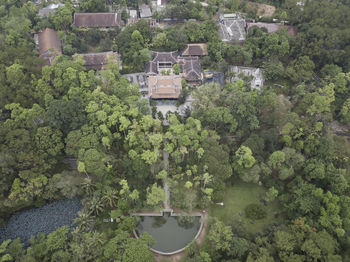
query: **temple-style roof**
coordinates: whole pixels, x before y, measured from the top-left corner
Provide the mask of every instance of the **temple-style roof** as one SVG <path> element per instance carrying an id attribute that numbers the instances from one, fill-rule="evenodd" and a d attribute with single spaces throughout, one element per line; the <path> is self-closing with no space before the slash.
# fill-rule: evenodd
<path id="1" fill-rule="evenodd" d="M 200 81 L 202 80 L 201 67 L 200 61 L 198 57 L 181 57 L 183 58 L 179 58 L 179 63 L 182 68 L 183 76 L 186 81 L 191 82 L 195 82 Z"/>
<path id="2" fill-rule="evenodd" d="M 156 74 L 160 73 L 161 69 L 170 68 L 175 64 L 177 63 L 178 54 L 177 50 L 173 52 L 153 52 L 152 61 L 146 63 L 145 68 L 145 72 L 149 74 Z"/>
<path id="3" fill-rule="evenodd" d="M 109 52 L 93 53 L 77 54 L 77 57 L 81 57 L 85 60 L 85 64 L 84 65 L 87 69 L 91 69 L 98 70 L 105 69 L 108 64 L 110 58 L 111 59 L 117 63 L 118 61 L 118 54 L 115 52 L 110 52 L 112 51 Z"/>
<path id="4" fill-rule="evenodd" d="M 47 28 L 38 34 L 38 41 L 40 57 L 44 58 L 47 62 L 48 64 L 52 64 L 54 57 L 61 54 L 62 53 L 61 48 L 61 43 L 55 30 L 48 28 Z"/>
<path id="5" fill-rule="evenodd" d="M 148 94 L 151 98 L 156 99 L 177 99 L 179 96 L 181 92 L 182 88 L 181 82 L 181 78 L 179 75 L 175 75 L 167 76 L 158 75 L 156 76 L 150 76 L 148 80 Z"/>
<path id="6" fill-rule="evenodd" d="M 92 28 L 95 27 L 102 28 L 122 26 L 121 14 L 117 13 L 74 13 L 74 20 L 73 25 L 80 27 Z"/>
<path id="7" fill-rule="evenodd" d="M 207 46 L 205 43 L 197 43 L 195 44 L 187 44 L 185 48 L 182 53 L 182 56 L 204 56 L 208 55 Z"/>

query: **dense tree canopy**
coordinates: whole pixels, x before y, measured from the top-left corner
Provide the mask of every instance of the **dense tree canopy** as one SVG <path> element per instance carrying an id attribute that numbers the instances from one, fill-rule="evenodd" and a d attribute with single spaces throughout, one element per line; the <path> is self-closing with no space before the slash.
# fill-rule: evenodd
<path id="1" fill-rule="evenodd" d="M 73 12 L 100 12 L 124 10 L 123 18 L 126 22 L 125 6 L 138 8 L 142 1 L 103 1 L 81 0 L 78 7 L 69 1 L 48 17 L 38 17 L 39 6 L 29 1 L 0 0 L 0 226 L 4 225 L 11 215 L 23 209 L 41 206 L 50 201 L 78 197 L 82 205 L 71 231 L 66 225 L 48 234 L 39 233 L 24 243 L 19 239 L 11 239 L 0 243 L 0 261 L 153 261 L 153 255 L 149 248 L 154 245 L 154 239 L 148 233 L 136 238 L 130 237 L 137 222 L 129 213 L 145 209 L 159 210 L 166 199 L 171 206 L 188 213 L 221 205 L 228 210 L 225 195 L 231 186 L 244 184 L 260 186 L 259 203 L 250 203 L 227 222 L 210 213 L 205 239 L 200 247 L 192 243 L 185 252 L 184 261 L 349 261 L 350 214 L 349 177 L 350 63 L 349 0 L 306 1 L 302 6 L 296 1 L 257 1 L 277 6 L 274 17 L 259 17 L 246 1 L 211 1 L 201 2 L 170 0 L 164 9 L 154 12 L 154 19 L 178 18 L 178 25 L 152 29 L 145 19 L 121 28 L 102 30 L 95 28 L 81 30 L 72 25 Z M 151 114 L 155 101 L 142 98 L 136 85 L 132 85 L 121 74 L 144 71 L 144 66 L 152 57 L 152 51 L 182 51 L 187 43 L 207 43 L 208 56 L 201 58 L 202 68 L 221 71 L 226 79 L 233 76 L 227 71 L 230 65 L 259 67 L 263 69 L 265 79 L 264 88 L 252 90 L 248 77 L 226 85 L 206 84 L 194 87 L 183 82 L 182 101 L 189 93 L 194 101 L 185 113 Z M 260 21 L 286 20 L 297 28 L 296 38 L 283 29 L 271 34 L 264 28 L 252 27 L 248 30 L 245 43 L 241 45 L 221 42 L 216 21 L 219 14 L 242 10 Z M 32 34 L 47 27 L 57 30 L 63 53 L 49 66 L 39 57 Z M 112 51 L 121 54 L 123 68 L 120 73 L 118 65 L 111 62 L 101 71 L 87 70 L 82 59 L 73 54 Z M 269 215 L 274 218 L 262 230 L 251 232 L 259 221 Z M 176 75 L 182 75 L 183 67 L 177 64 L 172 68 Z M 277 205 L 279 210 L 272 215 L 266 211 Z M 166 184 L 169 188 L 170 200 L 162 186 Z M 243 224 L 243 219 L 249 219 L 250 225 Z M 46 223 L 44 218 L 33 223 Z"/>

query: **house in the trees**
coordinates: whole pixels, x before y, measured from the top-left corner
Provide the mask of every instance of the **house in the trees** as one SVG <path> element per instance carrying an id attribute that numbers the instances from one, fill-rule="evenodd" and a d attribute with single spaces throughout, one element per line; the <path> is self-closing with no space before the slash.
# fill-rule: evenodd
<path id="1" fill-rule="evenodd" d="M 62 7 L 65 5 L 61 3 L 54 4 L 56 3 L 53 3 L 39 10 L 38 16 L 39 15 L 41 17 L 47 17 L 56 12 L 58 8 Z"/>
<path id="2" fill-rule="evenodd" d="M 182 72 L 182 76 L 190 85 L 194 86 L 202 84 L 202 79 L 203 81 L 200 61 L 198 57 L 180 57 L 178 60 L 178 65 L 179 63 Z"/>
<path id="3" fill-rule="evenodd" d="M 247 24 L 245 20 L 245 19 L 242 18 L 240 14 L 236 13 L 232 14 L 221 14 L 218 22 L 219 32 L 221 38 L 223 42 L 231 42 L 242 43 L 245 41 L 246 37 Z"/>
<path id="4" fill-rule="evenodd" d="M 153 52 L 152 60 L 151 61 L 146 63 L 145 68 L 145 72 L 149 75 L 155 75 L 160 74 L 169 70 L 171 71 L 174 64 L 177 64 L 178 54 L 177 50 L 173 52 Z"/>
<path id="5" fill-rule="evenodd" d="M 74 13 L 74 18 L 73 25 L 79 28 L 104 28 L 121 27 L 123 26 L 123 22 L 121 18 L 121 14 L 119 13 Z"/>
<path id="6" fill-rule="evenodd" d="M 166 6 L 167 4 L 167 0 L 156 0 L 152 1 L 152 6 L 153 10 L 155 10 L 159 12 L 163 10 Z"/>
<path id="7" fill-rule="evenodd" d="M 257 68 L 247 67 L 235 66 L 231 66 L 229 69 L 229 77 L 228 82 L 234 82 L 240 79 L 250 82 L 251 89 L 261 89 L 264 83 L 264 79 L 263 74 L 261 69 Z"/>
<path id="8" fill-rule="evenodd" d="M 137 10 L 133 9 L 129 9 L 128 11 L 129 17 L 127 21 L 127 24 L 132 24 L 137 23 L 139 19 L 138 20 L 138 15 Z"/>
<path id="9" fill-rule="evenodd" d="M 182 56 L 185 57 L 199 57 L 206 56 L 208 55 L 207 46 L 205 43 L 195 43 L 193 44 L 187 44 L 185 48 L 182 52 Z"/>
<path id="10" fill-rule="evenodd" d="M 119 65 L 119 61 L 118 54 L 115 52 L 110 52 L 93 53 L 77 54 L 76 54 L 73 59 L 77 59 L 78 57 L 82 57 L 85 62 L 84 67 L 88 70 L 92 69 L 95 70 L 99 70 L 106 69 L 109 62 L 118 63 Z"/>
<path id="11" fill-rule="evenodd" d="M 278 31 L 280 29 L 285 28 L 290 35 L 292 36 L 296 36 L 297 30 L 298 29 L 294 26 L 283 25 L 278 23 L 272 23 L 254 22 L 248 22 L 247 25 L 248 31 L 250 27 L 256 26 L 260 28 L 266 28 L 267 32 L 270 33 L 274 33 Z"/>
<path id="12" fill-rule="evenodd" d="M 48 28 L 47 28 L 38 34 L 38 44 L 40 57 L 41 57 L 46 60 L 46 65 L 51 65 L 53 62 L 54 58 L 62 53 L 61 47 L 61 43 L 55 30 Z"/>
<path id="13" fill-rule="evenodd" d="M 201 84 L 203 79 L 202 77 L 201 66 L 199 57 L 193 56 L 184 57 L 178 55 L 180 54 L 176 51 L 172 52 L 153 52 L 153 56 L 151 61 L 147 63 L 146 62 L 145 71 L 148 75 L 169 74 L 173 75 L 173 67 L 176 63 L 180 66 L 181 74 L 182 78 L 186 80 L 190 85 L 197 85 Z"/>
<path id="14" fill-rule="evenodd" d="M 148 81 L 148 95 L 153 99 L 177 99 L 180 95 L 182 88 L 181 80 L 181 76 L 177 75 L 156 75 L 154 76 L 149 76 Z"/>
<path id="15" fill-rule="evenodd" d="M 140 19 L 141 18 L 143 19 L 152 18 L 152 12 L 149 6 L 147 5 L 143 4 L 139 6 Z"/>

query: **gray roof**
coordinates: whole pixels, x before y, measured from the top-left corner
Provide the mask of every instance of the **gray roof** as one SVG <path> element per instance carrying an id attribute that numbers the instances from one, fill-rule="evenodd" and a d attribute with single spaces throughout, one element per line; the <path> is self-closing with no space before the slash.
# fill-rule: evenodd
<path id="1" fill-rule="evenodd" d="M 60 3 L 56 4 L 51 4 L 39 10 L 39 16 L 43 17 L 44 16 L 49 16 L 49 15 L 54 13 L 57 9 L 64 6 L 64 4 Z"/>
<path id="2" fill-rule="evenodd" d="M 129 10 L 129 14 L 130 18 L 137 18 L 138 17 L 137 14 L 137 10 Z"/>
<path id="3" fill-rule="evenodd" d="M 186 81 L 193 82 L 202 81 L 201 66 L 199 58 L 195 57 L 184 57 L 179 59 L 179 64 L 181 65 L 183 73 L 184 78 Z"/>
<path id="4" fill-rule="evenodd" d="M 239 16 L 237 16 L 234 18 L 221 16 L 221 18 L 218 22 L 219 29 L 219 33 L 223 42 L 230 42 L 234 41 L 237 42 L 241 41 L 245 41 L 246 35 L 247 24 L 246 21 Z"/>
<path id="5" fill-rule="evenodd" d="M 168 63 L 172 64 L 172 65 L 177 63 L 178 53 L 177 51 L 172 51 L 174 52 L 153 52 L 152 60 L 151 61 L 146 63 L 145 68 L 145 72 L 151 74 L 158 74 L 159 72 L 158 67 L 159 63 Z"/>
<path id="6" fill-rule="evenodd" d="M 148 5 L 142 4 L 142 6 L 141 4 L 139 8 L 140 14 L 140 18 L 148 18 L 152 17 L 152 13 L 150 7 Z"/>
<path id="7" fill-rule="evenodd" d="M 250 81 L 251 89 L 259 89 L 263 86 L 264 80 L 263 74 L 261 69 L 259 68 L 248 67 L 236 66 L 230 66 L 229 71 L 231 74 L 234 73 L 232 77 L 231 75 L 229 79 L 229 82 L 234 82 L 243 77 L 250 77 L 251 79 Z"/>

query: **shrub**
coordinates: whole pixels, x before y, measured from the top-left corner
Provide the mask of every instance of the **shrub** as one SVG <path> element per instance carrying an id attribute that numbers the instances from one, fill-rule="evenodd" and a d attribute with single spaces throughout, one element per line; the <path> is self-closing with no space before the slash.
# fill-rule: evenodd
<path id="1" fill-rule="evenodd" d="M 266 212 L 265 207 L 261 204 L 250 204 L 246 206 L 245 210 L 245 214 L 247 218 L 252 219 L 259 220 L 257 219 L 262 219 L 266 217 Z"/>

